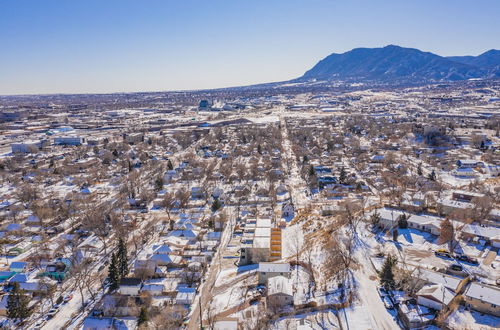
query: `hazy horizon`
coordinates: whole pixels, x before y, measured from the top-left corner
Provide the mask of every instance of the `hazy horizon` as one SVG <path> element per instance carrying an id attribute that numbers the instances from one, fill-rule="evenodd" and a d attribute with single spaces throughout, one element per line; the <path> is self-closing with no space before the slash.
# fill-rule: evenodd
<path id="1" fill-rule="evenodd" d="M 357 47 L 381 47 L 391 44 L 428 51 L 444 56 L 478 55 L 486 51 L 499 48 L 500 23 L 495 15 L 500 9 L 499 1 L 484 1 L 478 4 L 466 1 L 456 1 L 405 3 L 393 0 L 376 3 L 369 1 L 254 1 L 247 3 L 220 1 L 185 1 L 181 3 L 166 1 L 71 1 L 21 1 L 0 3 L 0 22 L 2 51 L 0 55 L 0 95 L 46 94 L 118 93 L 195 90 L 231 87 L 288 80 L 299 77 L 321 59 L 332 53 L 341 53 Z"/>

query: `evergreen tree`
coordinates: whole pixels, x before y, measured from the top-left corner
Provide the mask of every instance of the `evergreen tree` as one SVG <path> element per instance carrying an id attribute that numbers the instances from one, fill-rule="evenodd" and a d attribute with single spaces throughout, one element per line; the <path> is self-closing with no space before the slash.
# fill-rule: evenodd
<path id="1" fill-rule="evenodd" d="M 407 229 L 408 227 L 408 218 L 405 214 L 401 214 L 398 218 L 397 220 L 398 222 L 398 227 L 402 229 Z"/>
<path id="2" fill-rule="evenodd" d="M 31 312 L 28 306 L 29 302 L 29 296 L 25 295 L 23 290 L 20 287 L 18 282 L 14 282 L 12 290 L 9 295 L 7 301 L 7 315 L 10 319 L 14 319 L 18 320 L 23 321 L 30 316 Z"/>
<path id="3" fill-rule="evenodd" d="M 390 289 L 394 289 L 395 284 L 394 277 L 393 268 L 397 262 L 397 258 L 396 257 L 392 255 L 388 255 L 379 274 L 381 286 L 382 285 L 386 290 Z"/>
<path id="4" fill-rule="evenodd" d="M 212 212 L 215 212 L 220 209 L 221 205 L 220 201 L 216 198 L 215 198 L 212 204 L 211 208 Z"/>
<path id="5" fill-rule="evenodd" d="M 120 276 L 118 265 L 118 263 L 119 263 L 117 255 L 113 252 L 112 256 L 108 271 L 108 276 L 110 283 L 110 290 L 113 291 L 119 288 Z"/>
<path id="6" fill-rule="evenodd" d="M 422 176 L 423 172 L 422 171 L 422 165 L 420 162 L 417 169 L 417 174 L 420 176 Z"/>
<path id="7" fill-rule="evenodd" d="M 309 176 L 312 177 L 316 175 L 316 172 L 313 165 L 310 165 L 309 172 Z"/>
<path id="8" fill-rule="evenodd" d="M 173 170 L 173 165 L 170 159 L 169 159 L 167 163 L 167 166 L 168 170 Z"/>
<path id="9" fill-rule="evenodd" d="M 155 190 L 158 192 L 162 190 L 163 189 L 164 181 L 162 176 L 161 175 L 157 177 L 157 180 L 156 178 L 154 185 L 155 183 Z"/>
<path id="10" fill-rule="evenodd" d="M 429 180 L 434 181 L 436 181 L 436 174 L 434 169 L 429 175 L 429 177 L 428 175 Z"/>
<path id="11" fill-rule="evenodd" d="M 258 144 L 257 150 L 259 154 L 262 154 L 262 148 L 260 144 Z"/>
<path id="12" fill-rule="evenodd" d="M 118 256 L 117 254 L 118 260 L 118 269 L 120 277 L 124 277 L 129 273 L 128 264 L 128 254 L 126 244 L 122 237 L 119 238 L 118 247 Z"/>
<path id="13" fill-rule="evenodd" d="M 341 184 L 345 184 L 347 178 L 347 174 L 344 167 L 342 167 L 340 171 L 339 177 L 339 181 Z"/>
<path id="14" fill-rule="evenodd" d="M 140 313 L 137 320 L 137 326 L 139 326 L 147 322 L 149 319 L 147 310 L 145 306 L 142 306 L 140 310 Z"/>

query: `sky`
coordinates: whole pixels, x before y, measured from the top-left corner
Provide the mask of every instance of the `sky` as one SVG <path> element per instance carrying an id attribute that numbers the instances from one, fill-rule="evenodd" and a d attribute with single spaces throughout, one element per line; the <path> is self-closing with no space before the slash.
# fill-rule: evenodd
<path id="1" fill-rule="evenodd" d="M 380 47 L 391 44 L 421 49 L 443 55 L 477 55 L 492 48 L 500 49 L 500 1 L 493 0 L 246 0 L 37 0 L 0 0 L 0 94 L 102 93 L 113 92 L 158 91 L 215 88 L 288 80 L 300 76 L 320 60 L 333 52 L 344 52 L 357 47 Z"/>

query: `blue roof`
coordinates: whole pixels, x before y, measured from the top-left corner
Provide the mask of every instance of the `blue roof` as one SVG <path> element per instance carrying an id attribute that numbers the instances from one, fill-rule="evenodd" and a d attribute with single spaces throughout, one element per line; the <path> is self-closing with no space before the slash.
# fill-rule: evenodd
<path id="1" fill-rule="evenodd" d="M 12 262 L 10 266 L 10 269 L 15 268 L 24 268 L 27 264 L 27 262 L 23 262 L 19 261 L 17 262 Z"/>

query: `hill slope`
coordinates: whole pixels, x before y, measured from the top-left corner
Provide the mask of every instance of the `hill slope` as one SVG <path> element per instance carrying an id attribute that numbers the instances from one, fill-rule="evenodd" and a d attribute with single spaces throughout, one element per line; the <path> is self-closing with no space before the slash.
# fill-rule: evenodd
<path id="1" fill-rule="evenodd" d="M 342 54 L 332 54 L 323 59 L 303 75 L 299 80 L 317 79 L 322 80 L 354 80 L 361 81 L 365 80 L 388 81 L 400 80 L 409 81 L 420 81 L 461 80 L 473 78 L 481 78 L 500 77 L 499 66 L 491 65 L 497 62 L 495 52 L 478 60 L 471 61 L 468 57 L 462 61 L 452 58 L 452 59 L 416 49 L 390 45 L 382 48 L 357 48 Z M 488 67 L 477 65 L 475 61 L 479 63 L 488 63 Z"/>

